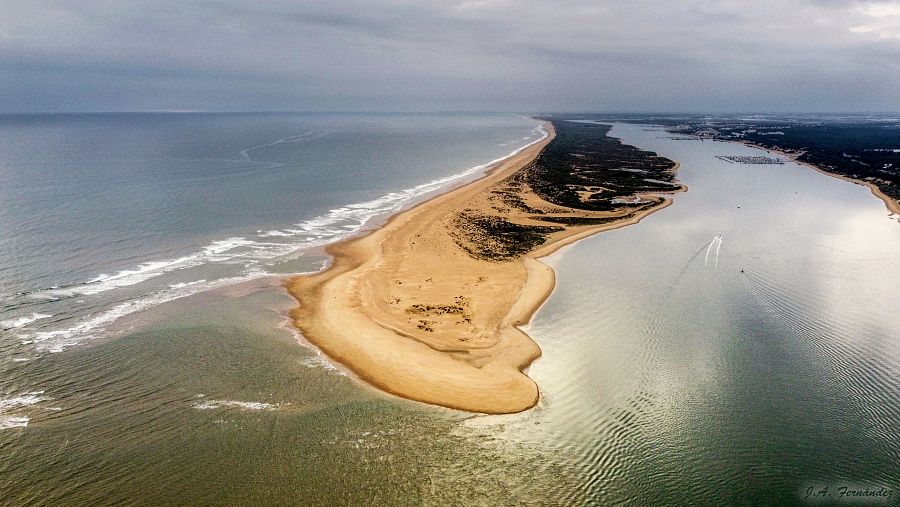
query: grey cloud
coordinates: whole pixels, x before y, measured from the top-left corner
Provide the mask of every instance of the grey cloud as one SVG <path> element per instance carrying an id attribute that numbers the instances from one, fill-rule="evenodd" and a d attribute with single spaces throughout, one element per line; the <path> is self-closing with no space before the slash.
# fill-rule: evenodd
<path id="1" fill-rule="evenodd" d="M 885 38 L 879 33 L 854 33 L 849 29 L 871 21 L 861 10 L 872 2 L 843 0 L 760 0 L 756 2 L 636 0 L 632 2 L 521 0 L 444 1 L 358 0 L 179 2 L 133 1 L 111 2 L 18 1 L 0 0 L 0 99 L 4 110 L 130 110 L 153 109 L 264 110 L 554 110 L 898 110 L 900 97 L 889 85 L 900 81 L 900 39 Z"/>

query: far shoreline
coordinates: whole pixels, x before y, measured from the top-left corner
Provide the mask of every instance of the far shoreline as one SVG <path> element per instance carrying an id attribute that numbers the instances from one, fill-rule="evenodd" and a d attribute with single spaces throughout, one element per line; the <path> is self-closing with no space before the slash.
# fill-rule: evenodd
<path id="1" fill-rule="evenodd" d="M 871 194 L 883 202 L 889 213 L 900 216 L 900 202 L 896 201 L 886 194 L 876 185 L 870 182 L 831 172 L 811 163 L 799 160 L 800 155 L 786 152 L 782 150 L 770 148 L 747 141 L 739 140 L 727 140 L 727 141 L 772 153 L 782 156 L 793 162 L 807 167 L 825 175 L 866 187 L 870 190 Z"/>

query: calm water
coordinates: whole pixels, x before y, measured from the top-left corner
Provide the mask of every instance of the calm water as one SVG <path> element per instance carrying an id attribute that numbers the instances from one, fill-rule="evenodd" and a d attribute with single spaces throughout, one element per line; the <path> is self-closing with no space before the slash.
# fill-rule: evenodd
<path id="1" fill-rule="evenodd" d="M 545 351 L 529 372 L 542 387 L 542 404 L 527 413 L 507 416 L 474 416 L 390 398 L 356 383 L 311 350 L 300 346 L 283 321 L 291 302 L 268 277 L 205 291 L 132 314 L 134 330 L 55 353 L 17 352 L 4 364 L 2 412 L 9 426 L 0 431 L 0 490 L 6 503 L 259 504 L 609 504 L 802 504 L 808 487 L 889 488 L 898 504 L 900 448 L 900 318 L 894 308 L 900 294 L 900 226 L 865 189 L 796 165 L 748 166 L 721 162 L 715 156 L 758 152 L 741 146 L 669 140 L 660 132 L 620 124 L 612 133 L 682 163 L 680 176 L 691 191 L 676 196 L 675 204 L 635 226 L 595 236 L 553 257 L 560 285 L 528 330 Z M 202 247 L 235 236 L 261 243 L 267 231 L 285 231 L 307 215 L 247 221 L 244 235 L 231 223 L 194 242 Z M 504 126 L 506 139 L 474 146 L 528 141 L 533 122 Z M 487 149 L 482 158 L 423 175 L 419 184 L 496 157 Z M 255 203 L 260 217 L 271 211 L 266 203 Z M 28 269 L 4 263 L 5 273 Z M 374 191 L 355 203 L 385 195 Z"/>

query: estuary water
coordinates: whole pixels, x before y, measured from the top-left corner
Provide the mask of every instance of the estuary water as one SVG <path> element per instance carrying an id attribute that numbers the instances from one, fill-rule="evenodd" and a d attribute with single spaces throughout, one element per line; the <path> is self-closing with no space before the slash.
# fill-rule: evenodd
<path id="1" fill-rule="evenodd" d="M 819 501 L 857 505 L 861 499 L 839 495 L 849 490 L 893 490 L 891 505 L 900 503 L 900 311 L 900 224 L 868 190 L 791 162 L 783 165 L 742 165 L 715 159 L 716 155 L 767 155 L 760 150 L 728 143 L 673 140 L 645 126 L 617 125 L 611 134 L 682 163 L 678 176 L 690 189 L 674 197 L 675 203 L 635 226 L 598 235 L 555 257 L 559 286 L 529 330 L 545 351 L 530 372 L 544 392 L 543 407 L 524 419 L 542 423 L 529 431 L 518 421 L 509 432 L 517 443 L 539 438 L 566 468 L 577 488 L 557 490 L 559 497 L 600 503 L 653 504 L 802 504 Z"/>
<path id="2" fill-rule="evenodd" d="M 559 286 L 527 329 L 545 353 L 529 370 L 543 392 L 539 406 L 521 414 L 482 417 L 393 398 L 358 383 L 297 339 L 286 325 L 285 313 L 294 304 L 270 276 L 231 282 L 147 308 L 116 320 L 118 332 L 50 351 L 20 334 L 46 318 L 7 330 L 0 407 L 0 494 L 6 504 L 130 504 L 381 505 L 438 504 L 509 505 L 848 504 L 847 491 L 891 491 L 870 504 L 898 504 L 900 448 L 900 316 L 895 310 L 900 292 L 900 225 L 866 189 L 795 164 L 757 166 L 727 163 L 715 155 L 761 154 L 760 150 L 732 144 L 674 140 L 651 126 L 617 124 L 611 134 L 682 163 L 679 177 L 690 189 L 674 196 L 675 203 L 635 225 L 589 238 L 546 259 L 557 271 Z M 429 119 L 432 123 L 491 124 L 471 144 L 396 146 L 383 167 L 397 175 L 370 184 L 370 173 L 336 177 L 357 186 L 357 194 L 341 203 L 365 202 L 478 166 L 540 136 L 532 120 L 493 116 Z M 302 228 L 291 224 L 330 216 L 334 203 L 264 219 L 271 205 L 245 198 L 259 214 L 242 225 L 210 225 L 164 259 L 177 259 L 232 237 L 263 244 Z M 48 275 L 28 275 L 31 255 L 20 254 L 18 264 L 4 264 L 5 287 L 47 289 L 130 269 L 124 261 L 98 256 L 106 265 L 63 283 Z M 251 275 L 242 269 L 270 272 L 315 269 L 323 258 L 312 249 L 291 254 L 283 267 L 247 257 L 222 279 Z M 228 160 L 249 148 L 273 143 L 282 159 L 303 145 L 278 140 L 308 131 L 287 129 L 230 146 Z M 422 149 L 420 160 L 445 160 L 410 179 L 401 163 L 405 148 Z M 322 182 L 310 199 L 345 187 Z M 304 186 L 277 181 L 287 195 Z M 422 128 L 397 127 L 412 137 Z M 5 320 L 32 317 L 17 310 Z M 209 223 L 228 220 L 210 212 Z M 56 271 L 67 271 L 62 253 Z M 139 266 L 157 258 L 135 257 Z M 394 116 L 400 125 L 417 120 Z M 215 209 L 228 209 L 232 196 Z"/>

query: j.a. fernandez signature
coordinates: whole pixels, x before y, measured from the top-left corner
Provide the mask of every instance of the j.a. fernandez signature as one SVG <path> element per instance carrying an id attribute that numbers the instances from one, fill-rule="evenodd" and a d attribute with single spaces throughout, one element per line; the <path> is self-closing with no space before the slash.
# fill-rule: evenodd
<path id="1" fill-rule="evenodd" d="M 893 491 L 888 488 L 877 486 L 855 486 L 839 484 L 829 484 L 825 485 L 811 485 L 806 488 L 803 494 L 804 500 L 844 500 L 856 502 L 866 501 L 877 502 L 888 502 L 892 497 Z"/>

